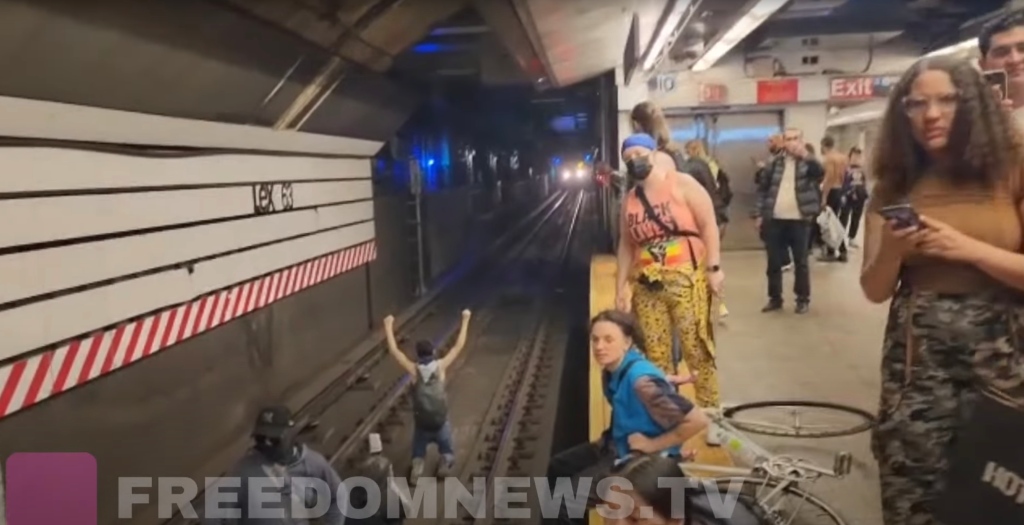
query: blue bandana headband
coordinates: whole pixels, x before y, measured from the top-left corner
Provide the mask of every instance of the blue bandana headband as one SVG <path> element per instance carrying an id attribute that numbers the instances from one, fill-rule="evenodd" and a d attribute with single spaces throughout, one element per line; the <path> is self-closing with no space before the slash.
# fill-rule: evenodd
<path id="1" fill-rule="evenodd" d="M 641 147 L 652 150 L 657 150 L 657 142 L 653 137 L 645 133 L 638 133 L 630 136 L 625 139 L 622 145 L 622 152 L 623 152 L 630 148 L 637 147 Z"/>

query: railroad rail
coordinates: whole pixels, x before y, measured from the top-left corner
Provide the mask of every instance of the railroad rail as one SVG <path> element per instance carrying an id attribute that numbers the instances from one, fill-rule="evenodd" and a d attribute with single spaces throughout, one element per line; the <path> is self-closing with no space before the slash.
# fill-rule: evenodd
<path id="1" fill-rule="evenodd" d="M 382 431 L 400 424 L 399 416 L 411 378 L 387 358 L 383 344 L 378 344 L 355 356 L 344 356 L 353 363 L 312 400 L 296 413 L 296 417 L 303 426 L 315 422 L 317 431 L 304 437 L 315 448 L 326 453 L 343 474 L 353 460 L 363 457 L 366 445 L 366 436 L 373 431 Z M 467 307 L 476 309 L 470 343 L 482 332 L 487 333 L 492 319 L 490 306 L 495 302 L 495 294 L 487 292 L 490 283 L 528 256 L 538 237 L 572 198 L 567 193 L 551 200 L 520 226 L 528 231 L 505 242 L 513 247 L 499 254 L 493 253 L 482 258 L 483 271 L 469 272 L 463 280 L 438 293 L 434 293 L 411 315 L 407 317 L 397 329 L 399 339 L 430 339 L 440 348 L 446 348 L 457 333 L 459 324 L 455 313 Z M 179 515 L 164 525 L 193 525 L 200 522 Z M 584 198 L 582 191 L 575 195 L 576 209 L 572 219 L 574 225 Z M 204 508 L 201 494 L 192 504 L 196 510 Z"/>
<path id="2" fill-rule="evenodd" d="M 563 305 L 553 297 L 563 290 L 559 287 L 546 287 L 545 292 L 535 297 L 538 308 L 534 308 L 529 323 L 532 329 L 520 338 L 510 366 L 506 368 L 490 407 L 483 416 L 486 426 L 480 433 L 460 473 L 460 478 L 464 486 L 472 486 L 474 479 L 484 479 L 488 496 L 495 493 L 496 478 L 534 476 L 541 474 L 547 458 L 544 447 L 537 447 L 543 432 L 553 430 L 542 428 L 545 420 L 540 415 L 558 405 L 550 397 L 550 384 L 557 384 L 560 370 L 554 363 L 564 352 L 568 337 Z M 559 285 L 564 281 L 581 214 L 587 202 L 582 198 L 577 201 L 571 218 L 566 239 L 555 261 L 548 266 L 544 282 Z M 486 498 L 473 512 L 464 508 L 460 519 L 451 523 L 471 523 L 475 525 L 511 524 L 514 520 L 496 517 Z M 533 505 L 530 516 L 537 517 L 538 506 Z"/>

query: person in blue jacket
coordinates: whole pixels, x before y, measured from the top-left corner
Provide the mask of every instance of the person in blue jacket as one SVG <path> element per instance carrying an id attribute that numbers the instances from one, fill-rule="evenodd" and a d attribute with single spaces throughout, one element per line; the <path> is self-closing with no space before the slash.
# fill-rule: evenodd
<path id="1" fill-rule="evenodd" d="M 617 310 L 606 310 L 593 318 L 590 325 L 590 338 L 593 357 L 603 370 L 603 392 L 612 408 L 611 425 L 600 440 L 578 445 L 554 455 L 549 462 L 547 475 L 551 488 L 557 487 L 559 478 L 570 478 L 575 494 L 581 483 L 589 483 L 590 502 L 567 499 L 560 516 L 551 523 L 582 523 L 585 518 L 585 506 L 596 502 L 597 481 L 609 472 L 615 464 L 636 454 L 659 454 L 683 459 L 682 445 L 708 427 L 708 417 L 689 400 L 678 394 L 677 388 L 660 368 L 645 357 L 641 350 L 640 337 L 636 322 L 631 315 Z"/>

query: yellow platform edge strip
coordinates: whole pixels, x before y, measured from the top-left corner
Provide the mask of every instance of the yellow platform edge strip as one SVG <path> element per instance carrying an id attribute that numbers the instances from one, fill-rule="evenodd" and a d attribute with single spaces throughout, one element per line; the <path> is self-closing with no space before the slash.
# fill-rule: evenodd
<path id="1" fill-rule="evenodd" d="M 595 255 L 592 259 L 590 269 L 590 311 L 591 317 L 604 310 L 614 308 L 616 260 L 613 255 Z M 591 360 L 589 379 L 589 435 L 591 440 L 598 439 L 610 423 L 610 407 L 603 397 L 601 381 L 601 371 L 595 361 Z M 703 435 L 694 437 L 687 445 L 685 449 L 696 451 L 698 461 L 705 464 L 724 466 L 733 466 L 732 458 L 722 447 L 707 447 Z M 690 400 L 696 400 L 693 385 L 684 385 L 679 391 Z M 589 525 L 603 525 L 603 519 L 594 512 L 589 512 Z M 681 364 L 679 374 L 684 375 L 688 374 L 685 365 Z"/>

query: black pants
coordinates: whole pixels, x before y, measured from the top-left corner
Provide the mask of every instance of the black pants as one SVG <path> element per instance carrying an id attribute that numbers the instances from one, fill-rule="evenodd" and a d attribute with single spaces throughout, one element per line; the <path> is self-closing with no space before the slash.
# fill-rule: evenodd
<path id="1" fill-rule="evenodd" d="M 788 266 L 793 262 L 791 254 L 787 248 L 783 254 L 782 267 Z M 768 239 L 766 233 L 766 229 L 763 224 L 759 231 L 760 238 L 765 245 L 766 253 L 768 250 Z"/>
<path id="2" fill-rule="evenodd" d="M 829 192 L 826 202 L 836 216 L 841 219 L 845 205 L 844 195 L 841 189 L 832 189 Z M 847 252 L 847 247 L 845 242 L 838 248 L 838 254 L 845 255 Z M 826 255 L 835 256 L 837 250 L 825 246 Z"/>
<path id="3" fill-rule="evenodd" d="M 589 505 L 594 506 L 597 501 L 597 482 L 610 472 L 615 459 L 613 454 L 595 443 L 587 442 L 557 453 L 549 459 L 547 475 L 551 489 L 555 489 L 558 478 L 570 478 L 572 482 L 572 494 L 575 494 L 581 478 L 588 478 L 590 486 Z M 578 502 L 573 500 L 571 496 L 567 494 L 559 518 L 545 518 L 543 523 L 554 524 L 583 524 L 587 523 L 586 514 L 586 502 Z"/>
<path id="4" fill-rule="evenodd" d="M 849 197 L 840 215 L 840 219 L 844 225 L 848 228 L 848 235 L 849 239 L 855 239 L 857 235 L 865 206 L 866 200 L 867 199 L 855 194 Z"/>
<path id="5" fill-rule="evenodd" d="M 808 261 L 810 226 L 810 221 L 802 220 L 776 220 L 772 219 L 763 221 L 763 227 L 768 255 L 768 266 L 767 271 L 769 300 L 780 305 L 782 301 L 782 268 L 789 253 L 791 251 L 795 277 L 794 290 L 797 302 L 808 302 L 810 298 L 810 281 Z"/>

